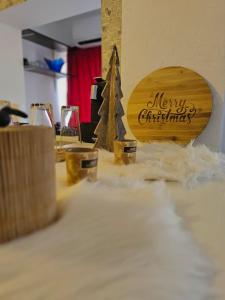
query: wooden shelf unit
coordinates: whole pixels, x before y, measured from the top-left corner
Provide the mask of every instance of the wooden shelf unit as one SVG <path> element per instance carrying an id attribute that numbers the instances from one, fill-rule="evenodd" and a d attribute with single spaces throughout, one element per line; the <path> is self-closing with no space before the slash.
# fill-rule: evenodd
<path id="1" fill-rule="evenodd" d="M 46 68 L 30 65 L 24 65 L 24 70 L 30 72 L 36 73 L 48 76 L 56 78 L 65 78 L 70 76 L 74 76 L 75 75 L 69 74 L 58 72 L 51 71 L 51 70 Z"/>
<path id="2" fill-rule="evenodd" d="M 70 47 L 67 45 L 42 34 L 31 29 L 27 29 L 22 31 L 22 38 L 24 39 L 40 45 L 59 52 L 67 51 Z"/>

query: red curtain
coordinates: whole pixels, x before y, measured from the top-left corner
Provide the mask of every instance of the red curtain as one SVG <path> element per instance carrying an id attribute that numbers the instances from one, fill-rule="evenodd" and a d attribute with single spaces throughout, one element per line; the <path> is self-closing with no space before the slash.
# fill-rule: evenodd
<path id="1" fill-rule="evenodd" d="M 91 122 L 91 101 L 90 97 L 91 93 L 91 86 L 94 82 L 93 77 L 101 77 L 101 46 L 98 47 L 88 48 L 84 49 L 76 48 L 70 49 L 68 52 L 68 73 L 76 75 L 73 77 L 68 77 L 68 105 L 78 105 L 80 108 L 80 123 Z"/>

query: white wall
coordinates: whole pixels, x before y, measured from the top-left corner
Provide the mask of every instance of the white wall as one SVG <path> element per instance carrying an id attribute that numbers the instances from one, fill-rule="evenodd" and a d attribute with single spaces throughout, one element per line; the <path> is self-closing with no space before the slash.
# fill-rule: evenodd
<path id="1" fill-rule="evenodd" d="M 154 70 L 165 66 L 180 65 L 194 70 L 203 76 L 208 82 L 212 90 L 214 99 L 213 114 L 207 127 L 198 139 L 198 141 L 204 143 L 213 149 L 221 149 L 222 125 L 222 112 L 224 98 L 225 68 L 225 0 L 219 0 L 209 1 L 201 0 L 122 0 L 122 56 L 121 60 L 122 76 L 122 82 L 125 104 L 131 93 L 134 88 L 140 80 Z"/>
<path id="2" fill-rule="evenodd" d="M 224 98 L 223 107 L 222 122 L 221 138 L 221 151 L 225 153 L 225 90 L 224 92 Z"/>
<path id="3" fill-rule="evenodd" d="M 76 16 L 63 20 L 44 25 L 34 28 L 34 30 L 47 36 L 51 37 L 56 40 L 60 41 L 72 47 L 77 46 L 81 47 L 77 43 L 80 41 L 93 39 L 101 37 L 101 9 L 93 11 L 80 15 Z M 86 47 L 90 47 L 90 45 L 86 45 Z"/>
<path id="4" fill-rule="evenodd" d="M 51 100 L 55 103 L 56 83 L 52 80 L 43 75 L 23 73 L 23 59 L 21 34 L 20 30 L 23 29 L 31 28 L 53 22 L 77 15 L 83 14 L 89 12 L 99 10 L 101 7 L 101 0 L 30 0 L 20 5 L 14 6 L 0 12 L 0 40 L 1 44 L 0 49 L 0 66 L 1 70 L 0 75 L 0 99 L 8 99 L 19 104 L 24 109 L 28 109 L 30 103 L 41 100 L 43 102 Z M 64 96 L 59 99 L 61 104 L 65 101 L 65 96 L 66 84 L 64 79 L 64 84 L 57 84 L 57 87 Z M 26 81 L 26 92 L 24 85 L 24 76 Z M 30 57 L 31 53 L 27 54 L 26 50 L 24 49 L 26 55 Z M 55 111 L 56 119 L 60 119 L 57 116 L 57 111 Z M 8 26 L 11 26 L 18 29 L 14 29 Z M 64 92 L 62 93 L 62 88 Z"/>
<path id="5" fill-rule="evenodd" d="M 25 71 L 25 82 L 26 104 L 27 110 L 30 111 L 31 104 L 36 102 L 41 103 L 52 103 L 53 107 L 55 119 L 58 121 L 60 117 L 60 112 L 57 93 L 57 81 L 62 79 L 57 79 L 44 75 L 36 73 Z M 54 59 L 54 51 L 50 49 L 31 42 L 29 41 L 23 40 L 23 53 L 24 57 L 28 59 L 30 62 L 39 61 L 43 62 L 45 65 L 44 59 L 45 57 L 50 59 Z"/>
<path id="6" fill-rule="evenodd" d="M 61 121 L 61 106 L 63 106 L 67 105 L 67 100 L 68 82 L 68 78 L 66 77 L 62 78 L 61 78 L 56 81 L 56 86 L 57 100 L 58 98 L 57 105 L 57 111 L 58 116 L 57 121 Z M 60 58 L 60 57 L 64 59 L 65 63 L 62 68 L 60 72 L 67 73 L 68 71 L 67 55 L 67 51 L 65 52 L 61 52 L 55 51 L 54 56 L 55 59 Z"/>
<path id="7" fill-rule="evenodd" d="M 21 34 L 20 30 L 12 28 L 1 23 L 0 24 L 0 99 L 5 99 L 17 104 L 21 109 L 25 109 L 24 81 L 23 70 L 22 47 Z"/>

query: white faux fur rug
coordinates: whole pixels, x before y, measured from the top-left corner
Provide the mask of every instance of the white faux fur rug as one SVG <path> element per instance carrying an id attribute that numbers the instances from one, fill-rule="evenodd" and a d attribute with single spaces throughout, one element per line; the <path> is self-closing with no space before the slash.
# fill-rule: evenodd
<path id="1" fill-rule="evenodd" d="M 217 180 L 225 177 L 225 156 L 221 153 L 212 152 L 204 145 L 199 145 L 194 147 L 191 143 L 185 147 L 172 143 L 154 143 L 147 145 L 143 145 L 138 148 L 136 164 L 125 166 L 120 166 L 119 168 L 113 164 L 114 154 L 104 151 L 100 151 L 99 168 L 99 173 L 100 177 L 111 176 L 127 177 L 135 179 L 157 179 L 180 182 L 185 186 L 191 188 L 198 186 L 198 185 L 215 179 Z"/>
<path id="2" fill-rule="evenodd" d="M 40 232 L 4 245 L 0 245 L 0 299 L 11 300 L 134 300 L 213 300 L 211 281 L 213 274 L 212 269 L 187 231 L 183 229 L 181 219 L 176 215 L 175 210 L 162 182 L 150 184 L 136 179 L 105 176 L 100 172 L 101 180 L 94 184 L 84 182 L 71 188 L 62 189 L 58 192 L 64 200 L 70 200 L 66 205 L 63 218 L 55 224 Z M 63 177 L 65 165 L 61 163 L 59 172 Z"/>

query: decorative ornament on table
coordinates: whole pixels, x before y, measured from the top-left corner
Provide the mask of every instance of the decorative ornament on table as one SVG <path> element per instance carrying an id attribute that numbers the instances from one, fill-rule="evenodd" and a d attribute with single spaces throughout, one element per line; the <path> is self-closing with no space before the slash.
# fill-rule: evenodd
<path id="1" fill-rule="evenodd" d="M 69 185 L 75 184 L 82 180 L 82 179 L 87 178 L 87 180 L 93 182 L 97 180 L 97 175 L 98 153 L 98 149 L 94 149 L 79 147 L 70 147 L 65 149 L 66 168 L 67 170 L 67 181 Z"/>
<path id="2" fill-rule="evenodd" d="M 181 144 L 186 145 L 196 138 L 205 128 L 209 120 L 212 110 L 213 97 L 208 82 L 199 74 L 192 70 L 182 66 L 168 66 L 170 67 L 161 68 L 154 71 L 141 80 L 134 89 L 128 101 L 127 112 L 127 118 L 128 124 L 132 132 L 136 139 L 143 143 L 149 143 L 154 141 L 175 142 Z"/>
<path id="3" fill-rule="evenodd" d="M 29 233 L 42 228 L 48 225 L 54 221 L 57 215 L 57 207 L 55 189 L 55 159 L 53 150 L 55 138 L 53 129 L 45 126 L 9 126 L 4 128 L 0 128 L 0 194 L 0 243 L 4 242 Z"/>
<path id="4" fill-rule="evenodd" d="M 115 155 L 114 163 L 119 165 L 124 164 L 126 165 L 131 164 L 136 162 L 136 158 L 137 142 L 136 140 L 126 139 L 122 140 L 115 140 L 114 143 L 114 157 Z"/>
<path id="5" fill-rule="evenodd" d="M 11 108 L 12 107 L 6 106 L 0 110 L 0 127 L 5 127 L 9 125 L 11 121 L 11 115 L 15 115 L 23 118 L 27 118 L 28 117 L 27 114 L 19 110 Z"/>
<path id="6" fill-rule="evenodd" d="M 106 77 L 106 84 L 102 93 L 103 101 L 98 113 L 100 117 L 100 120 L 95 130 L 95 134 L 97 135 L 97 139 L 95 145 L 96 148 L 102 148 L 107 150 L 113 152 L 114 145 L 113 147 L 114 140 L 123 140 L 126 133 L 126 131 L 122 121 L 122 116 L 124 115 L 124 111 L 121 103 L 121 99 L 123 96 L 121 88 L 121 79 L 119 69 L 120 64 L 117 49 L 114 45 L 113 49 L 109 64 L 109 70 Z"/>
<path id="7" fill-rule="evenodd" d="M 56 59 L 52 60 L 48 59 L 49 58 L 44 58 L 46 63 L 47 64 L 49 69 L 54 72 L 59 72 L 57 73 L 61 72 L 62 67 L 64 64 L 65 63 L 63 59 L 61 58 Z"/>

